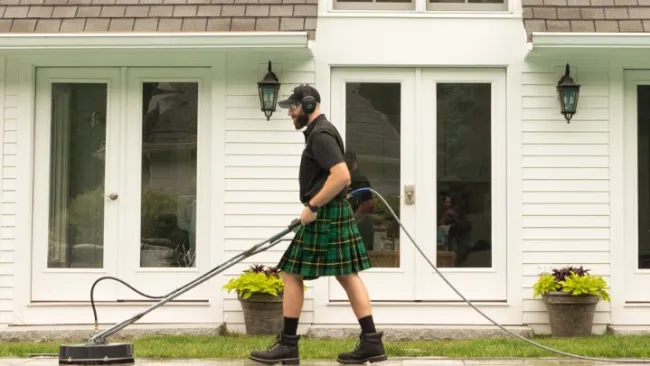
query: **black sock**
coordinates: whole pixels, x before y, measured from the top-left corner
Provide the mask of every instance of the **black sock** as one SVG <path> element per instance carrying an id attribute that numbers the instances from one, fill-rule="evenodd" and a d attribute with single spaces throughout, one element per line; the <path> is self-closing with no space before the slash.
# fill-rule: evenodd
<path id="1" fill-rule="evenodd" d="M 283 333 L 287 335 L 296 335 L 297 333 L 298 323 L 299 319 L 297 318 L 284 317 L 284 326 Z"/>
<path id="2" fill-rule="evenodd" d="M 370 315 L 359 319 L 359 323 L 364 334 L 371 333 L 375 333 L 376 331 L 372 315 Z"/>

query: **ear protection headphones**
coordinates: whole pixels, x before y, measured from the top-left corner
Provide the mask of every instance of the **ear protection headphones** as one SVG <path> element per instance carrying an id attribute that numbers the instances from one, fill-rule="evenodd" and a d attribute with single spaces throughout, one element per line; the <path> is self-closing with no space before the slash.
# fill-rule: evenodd
<path id="1" fill-rule="evenodd" d="M 316 108 L 317 101 L 316 100 L 313 96 L 311 96 L 307 88 L 307 84 L 301 84 L 301 91 L 303 95 L 303 99 L 301 101 L 302 110 L 308 115 L 314 112 Z"/>

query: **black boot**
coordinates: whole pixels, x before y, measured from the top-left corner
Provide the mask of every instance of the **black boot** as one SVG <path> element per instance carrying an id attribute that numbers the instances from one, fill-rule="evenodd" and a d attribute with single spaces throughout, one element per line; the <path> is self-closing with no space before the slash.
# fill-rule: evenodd
<path id="1" fill-rule="evenodd" d="M 251 352 L 249 359 L 262 363 L 271 365 L 278 363 L 289 365 L 299 365 L 299 354 L 298 341 L 301 337 L 297 335 L 294 336 L 288 335 L 281 333 L 283 334 L 278 335 L 269 348 L 265 351 L 255 351 Z"/>
<path id="2" fill-rule="evenodd" d="M 337 361 L 344 364 L 362 364 L 368 362 L 375 363 L 373 362 L 387 361 L 387 356 L 382 342 L 383 332 L 373 333 L 361 334 L 360 339 L 355 348 L 352 352 L 339 354 Z"/>

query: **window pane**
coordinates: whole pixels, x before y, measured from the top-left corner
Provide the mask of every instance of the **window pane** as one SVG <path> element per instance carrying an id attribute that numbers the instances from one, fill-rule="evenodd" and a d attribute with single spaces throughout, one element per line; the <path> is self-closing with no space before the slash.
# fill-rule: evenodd
<path id="1" fill-rule="evenodd" d="M 104 148 L 106 136 L 105 120 L 107 104 L 107 85 L 86 83 L 53 83 L 52 90 L 50 160 L 49 213 L 48 268 L 62 267 L 75 268 L 103 268 L 104 224 L 104 183 L 105 171 Z"/>
<path id="2" fill-rule="evenodd" d="M 141 230 L 141 248 L 140 263 L 141 267 L 195 267 L 195 250 L 197 139 L 198 83 L 191 83 L 143 82 L 142 157 Z"/>
<path id="3" fill-rule="evenodd" d="M 346 157 L 352 176 L 352 190 L 369 186 L 374 190 L 381 193 L 391 206 L 392 210 L 400 217 L 400 149 L 401 85 L 397 83 L 347 83 L 346 91 Z M 399 240 L 400 228 L 396 221 L 380 199 L 368 194 L 357 198 L 352 198 L 351 202 L 364 243 L 368 251 L 371 262 L 374 267 L 399 267 L 400 261 Z"/>
<path id="4" fill-rule="evenodd" d="M 442 83 L 437 85 L 437 175 L 438 241 L 437 262 L 439 267 L 491 267 L 492 252 L 491 207 L 491 85 L 487 83 Z"/>
<path id="5" fill-rule="evenodd" d="M 650 86 L 644 85 L 639 85 L 637 90 L 639 103 L 638 104 L 637 144 L 638 154 L 638 250 L 638 265 L 640 269 L 646 269 L 650 268 L 650 106 L 642 101 L 650 99 Z"/>
<path id="6" fill-rule="evenodd" d="M 405 3 L 409 4 L 413 2 L 413 0 L 337 0 L 337 2 L 342 3 L 366 3 L 370 4 L 375 3 Z"/>

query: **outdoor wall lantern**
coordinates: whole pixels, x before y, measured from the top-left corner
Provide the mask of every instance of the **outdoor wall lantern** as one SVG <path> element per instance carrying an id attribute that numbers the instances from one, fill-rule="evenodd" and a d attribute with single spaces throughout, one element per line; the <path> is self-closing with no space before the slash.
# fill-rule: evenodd
<path id="1" fill-rule="evenodd" d="M 271 61 L 268 61 L 268 72 L 262 80 L 258 82 L 258 93 L 259 93 L 261 109 L 269 121 L 271 116 L 275 111 L 279 92 L 280 84 L 276 75 L 272 71 Z"/>
<path id="2" fill-rule="evenodd" d="M 569 64 L 566 64 L 565 73 L 559 81 L 557 87 L 558 95 L 561 106 L 561 112 L 564 116 L 568 124 L 575 113 L 576 113 L 580 88 L 580 85 L 574 83 L 574 82 L 570 75 L 570 68 Z"/>

